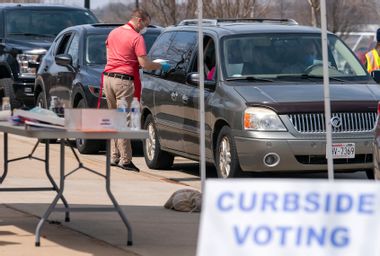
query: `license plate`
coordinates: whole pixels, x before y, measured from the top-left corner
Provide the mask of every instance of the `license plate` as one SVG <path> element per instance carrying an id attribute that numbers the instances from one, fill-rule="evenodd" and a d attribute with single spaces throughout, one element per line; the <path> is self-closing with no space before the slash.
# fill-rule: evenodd
<path id="1" fill-rule="evenodd" d="M 333 143 L 332 146 L 332 153 L 333 159 L 351 158 L 355 158 L 355 143 Z"/>

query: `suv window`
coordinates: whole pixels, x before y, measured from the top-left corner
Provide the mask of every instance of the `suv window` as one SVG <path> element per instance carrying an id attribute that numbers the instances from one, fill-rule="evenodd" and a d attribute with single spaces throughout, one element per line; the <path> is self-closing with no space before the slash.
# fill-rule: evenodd
<path id="1" fill-rule="evenodd" d="M 23 10 L 10 10 L 5 13 L 5 22 L 6 24 L 5 33 L 8 37 L 23 36 L 46 36 L 48 37 L 55 36 L 62 30 L 67 27 L 82 24 L 87 24 L 96 23 L 97 20 L 91 13 L 84 10 L 71 10 L 69 11 L 64 9 L 60 10 L 43 9 L 39 10 L 21 9 Z"/>
<path id="2" fill-rule="evenodd" d="M 108 34 L 105 34 L 101 35 L 90 35 L 87 37 L 86 44 L 85 56 L 85 60 L 87 64 L 102 64 L 102 65 L 106 64 L 106 49 L 105 42 L 107 38 Z"/>
<path id="3" fill-rule="evenodd" d="M 54 55 L 64 54 L 70 39 L 71 35 L 71 33 L 68 33 L 63 35 L 61 40 L 60 40 L 56 49 L 56 51 Z"/>
<path id="4" fill-rule="evenodd" d="M 78 63 L 78 58 L 79 58 L 78 54 L 79 50 L 79 34 L 76 33 L 71 41 L 70 45 L 67 52 L 72 58 L 72 65 L 75 67 L 77 67 Z"/>

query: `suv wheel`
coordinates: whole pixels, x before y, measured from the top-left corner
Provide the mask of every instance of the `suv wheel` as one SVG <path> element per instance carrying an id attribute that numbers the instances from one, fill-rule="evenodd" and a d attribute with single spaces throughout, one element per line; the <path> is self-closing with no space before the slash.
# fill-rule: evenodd
<path id="1" fill-rule="evenodd" d="M 10 102 L 12 110 L 14 108 L 20 107 L 20 104 L 16 99 L 13 87 L 13 83 L 12 79 L 8 78 L 6 78 L 0 80 L 0 87 L 3 88 L 4 92 L 4 96 L 9 97 Z"/>
<path id="2" fill-rule="evenodd" d="M 99 152 L 99 150 L 101 150 L 104 143 L 102 140 L 92 140 L 76 138 L 76 146 L 78 150 L 81 154 L 94 154 Z M 87 108 L 87 105 L 84 99 L 81 99 L 78 103 L 77 108 Z"/>
<path id="3" fill-rule="evenodd" d="M 43 108 L 47 109 L 47 103 L 46 101 L 44 92 L 40 92 L 37 97 L 36 102 L 36 104 L 35 105 L 40 107 Z"/>
<path id="4" fill-rule="evenodd" d="M 173 165 L 174 157 L 173 155 L 165 151 L 161 150 L 160 144 L 158 139 L 157 132 L 152 115 L 148 115 L 145 121 L 143 128 L 148 131 L 148 138 L 143 141 L 143 149 L 145 161 L 148 167 L 152 169 L 168 169 Z"/>
<path id="5" fill-rule="evenodd" d="M 215 155 L 216 159 L 215 163 L 217 171 L 218 178 L 230 178 L 239 176 L 241 172 L 239 163 L 236 151 L 236 146 L 233 139 L 231 134 L 231 130 L 228 126 L 224 126 L 221 130 L 218 136 L 216 148 L 216 153 Z"/>

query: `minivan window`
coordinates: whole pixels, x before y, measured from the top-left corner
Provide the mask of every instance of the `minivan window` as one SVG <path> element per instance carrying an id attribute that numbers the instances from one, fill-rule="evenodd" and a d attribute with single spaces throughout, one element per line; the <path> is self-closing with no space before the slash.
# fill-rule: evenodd
<path id="1" fill-rule="evenodd" d="M 169 62 L 173 67 L 172 71 L 168 73 L 167 79 L 179 82 L 185 82 L 186 78 L 186 74 L 197 39 L 197 33 L 195 32 L 181 31 L 176 33 L 174 37 L 171 45 L 165 58 L 169 60 Z"/>
<path id="2" fill-rule="evenodd" d="M 173 62 L 177 63 L 182 62 L 185 60 L 183 59 L 188 59 L 188 56 L 191 55 L 193 49 L 197 39 L 197 33 L 193 32 L 181 31 L 176 33 L 173 39 L 173 41 L 168 51 L 167 55 L 169 60 L 173 60 Z"/>
<path id="3" fill-rule="evenodd" d="M 321 39 L 320 34 L 280 34 L 265 34 L 243 35 L 225 37 L 222 41 L 221 54 L 223 60 L 221 64 L 224 77 L 231 78 L 250 76 L 259 77 L 268 77 L 272 78 L 288 76 L 300 77 L 306 75 L 316 77 L 323 76 L 321 44 Z M 334 35 L 328 35 L 329 47 L 329 73 L 330 77 L 343 77 L 349 79 L 351 78 L 356 80 L 359 76 L 364 80 L 368 80 L 368 74 L 358 60 L 339 38 Z"/>
<path id="4" fill-rule="evenodd" d="M 24 36 L 47 37 L 55 37 L 59 32 L 68 27 L 76 25 L 85 24 L 98 23 L 97 19 L 89 12 L 85 10 L 72 10 L 68 11 L 67 9 L 45 9 L 37 10 L 23 9 L 21 10 L 10 10 L 5 13 L 6 35 L 10 37 Z"/>
<path id="5" fill-rule="evenodd" d="M 150 57 L 152 60 L 157 59 L 162 59 L 166 57 L 167 56 L 167 52 L 169 48 L 171 43 L 171 39 L 174 33 L 172 32 L 167 32 L 160 35 L 160 40 L 157 40 L 152 47 L 150 52 L 149 53 Z"/>

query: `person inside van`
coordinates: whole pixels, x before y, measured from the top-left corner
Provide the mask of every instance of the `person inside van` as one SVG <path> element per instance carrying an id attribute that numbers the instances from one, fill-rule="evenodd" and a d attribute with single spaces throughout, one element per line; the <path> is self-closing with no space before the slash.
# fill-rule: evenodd
<path id="1" fill-rule="evenodd" d="M 209 38 L 204 49 L 204 66 L 206 78 L 208 80 L 214 80 L 215 78 L 215 66 L 216 62 L 215 57 L 215 48 L 214 41 L 210 38 Z"/>

